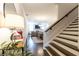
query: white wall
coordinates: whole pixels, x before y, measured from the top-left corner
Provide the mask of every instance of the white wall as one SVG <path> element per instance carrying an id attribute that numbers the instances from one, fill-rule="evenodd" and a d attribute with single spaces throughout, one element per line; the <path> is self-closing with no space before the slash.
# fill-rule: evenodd
<path id="1" fill-rule="evenodd" d="M 0 47 L 1 49 L 1 44 L 6 41 L 6 43 L 9 43 L 10 42 L 11 30 L 7 28 L 0 28 Z"/>
<path id="2" fill-rule="evenodd" d="M 60 19 L 65 15 L 77 5 L 77 3 L 58 3 L 58 19 Z"/>
<path id="3" fill-rule="evenodd" d="M 4 18 L 3 15 L 3 3 L 0 3 L 0 27 L 2 27 L 3 23 L 2 23 Z"/>
<path id="4" fill-rule="evenodd" d="M 11 27 L 15 28 L 13 27 L 17 28 L 22 29 L 24 28 L 24 18 L 21 16 L 14 14 L 7 14 L 4 20 L 4 27 L 13 28 Z"/>

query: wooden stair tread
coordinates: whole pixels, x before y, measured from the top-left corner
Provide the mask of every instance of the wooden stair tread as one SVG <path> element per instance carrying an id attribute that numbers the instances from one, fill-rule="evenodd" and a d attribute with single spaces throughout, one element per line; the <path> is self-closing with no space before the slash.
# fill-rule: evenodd
<path id="1" fill-rule="evenodd" d="M 64 35 L 59 35 L 56 37 L 68 38 L 66 39 L 76 40 L 77 41 L 78 40 L 78 36 L 74 36 Z"/>
<path id="2" fill-rule="evenodd" d="M 65 56 L 65 54 L 64 54 L 57 49 L 51 45 L 48 45 L 61 56 Z"/>
<path id="3" fill-rule="evenodd" d="M 53 41 L 53 43 L 57 45 L 58 46 L 59 46 L 69 52 L 75 55 L 79 56 L 79 52 L 75 50 L 63 45 L 57 42 Z"/>
<path id="4" fill-rule="evenodd" d="M 65 42 L 72 45 L 77 47 L 77 42 L 75 42 L 68 40 L 57 38 L 54 40 L 58 40 L 64 42 Z"/>

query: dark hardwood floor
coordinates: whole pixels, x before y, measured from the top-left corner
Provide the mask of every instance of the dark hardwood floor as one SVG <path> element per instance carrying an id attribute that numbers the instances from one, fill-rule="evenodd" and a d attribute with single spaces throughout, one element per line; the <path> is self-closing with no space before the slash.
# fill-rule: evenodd
<path id="1" fill-rule="evenodd" d="M 43 43 L 36 43 L 34 42 L 32 37 L 29 36 L 27 40 L 27 43 L 28 49 L 32 52 L 33 56 L 43 56 Z"/>

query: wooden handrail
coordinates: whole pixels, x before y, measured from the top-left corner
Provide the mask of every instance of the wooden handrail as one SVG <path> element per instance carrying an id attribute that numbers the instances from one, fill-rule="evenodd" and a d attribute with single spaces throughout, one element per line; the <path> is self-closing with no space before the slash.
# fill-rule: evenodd
<path id="1" fill-rule="evenodd" d="M 53 28 L 51 27 L 53 27 L 62 20 L 66 17 L 77 8 L 78 8 L 78 5 L 76 6 L 71 10 L 63 17 L 52 25 L 44 32 L 46 32 L 51 29 Z"/>

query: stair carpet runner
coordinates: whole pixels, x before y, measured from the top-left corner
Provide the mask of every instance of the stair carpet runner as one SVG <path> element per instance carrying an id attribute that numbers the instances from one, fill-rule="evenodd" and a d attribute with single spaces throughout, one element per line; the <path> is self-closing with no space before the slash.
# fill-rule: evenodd
<path id="1" fill-rule="evenodd" d="M 56 36 L 55 40 L 54 38 L 53 41 L 47 46 L 49 47 L 45 47 L 44 51 L 44 55 L 47 56 L 79 56 L 78 42 L 79 37 L 78 39 L 79 35 L 79 32 L 78 34 L 79 28 L 78 30 L 79 26 L 79 23 L 78 25 L 79 20 L 77 19 L 71 23 L 65 30 L 62 30 L 64 31 L 57 36 Z"/>

